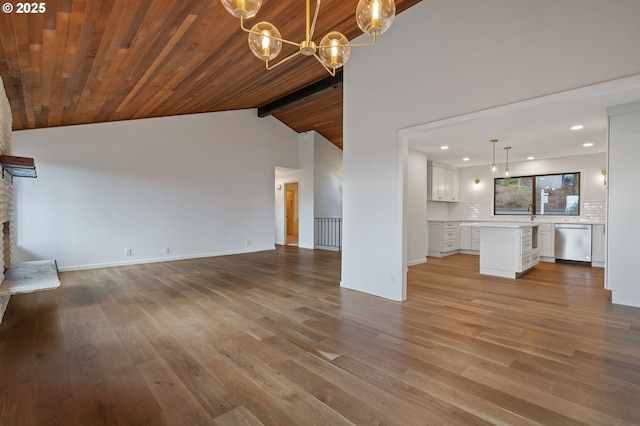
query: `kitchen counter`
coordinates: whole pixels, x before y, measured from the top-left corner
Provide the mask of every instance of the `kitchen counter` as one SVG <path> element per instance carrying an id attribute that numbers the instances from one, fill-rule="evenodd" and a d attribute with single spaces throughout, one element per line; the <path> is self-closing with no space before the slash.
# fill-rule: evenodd
<path id="1" fill-rule="evenodd" d="M 428 220 L 428 256 L 441 257 L 458 253 L 480 255 L 480 243 L 481 229 L 527 229 L 536 230 L 536 250 L 532 252 L 532 263 L 543 262 L 555 262 L 555 224 L 593 224 L 592 240 L 592 267 L 604 267 L 606 258 L 606 226 L 600 221 L 589 221 L 585 220 L 579 221 L 556 217 L 544 217 L 536 216 L 532 222 L 529 215 L 521 217 L 508 218 L 465 220 L 443 219 Z M 446 242 L 442 239 L 445 226 L 448 230 Z"/>
<path id="2" fill-rule="evenodd" d="M 531 222 L 482 222 L 477 224 L 479 227 L 504 228 L 512 228 L 521 229 L 528 228 L 534 226 L 536 227 L 539 226 L 539 223 Z"/>
<path id="3" fill-rule="evenodd" d="M 480 274 L 511 278 L 516 278 L 530 271 L 539 261 L 539 250 L 537 245 L 539 224 L 532 223 L 491 222 L 480 224 Z"/>
<path id="4" fill-rule="evenodd" d="M 458 220 L 457 222 L 462 226 L 478 226 L 488 224 L 511 224 L 534 225 L 532 224 L 540 225 L 549 224 L 547 225 L 562 224 L 581 224 L 602 225 L 606 224 L 601 221 L 564 221 L 560 219 L 554 220 L 550 220 L 547 218 L 540 220 L 537 215 L 535 221 L 530 221 L 529 216 L 527 216 L 527 220 L 506 221 L 500 220 L 493 220 L 489 219 L 485 220 Z M 450 222 L 455 220 L 428 220 L 428 222 L 432 221 L 437 222 Z"/>

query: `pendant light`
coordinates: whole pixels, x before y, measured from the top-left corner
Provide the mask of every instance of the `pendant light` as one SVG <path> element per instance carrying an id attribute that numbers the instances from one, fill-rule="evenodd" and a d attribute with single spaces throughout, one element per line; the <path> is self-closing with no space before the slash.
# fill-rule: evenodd
<path id="1" fill-rule="evenodd" d="M 510 174 L 509 167 L 509 150 L 512 148 L 510 147 L 511 146 L 503 148 L 506 150 L 506 164 L 505 173 L 505 177 L 509 177 L 509 172 Z"/>
<path id="2" fill-rule="evenodd" d="M 496 169 L 495 154 L 495 146 L 498 141 L 497 139 L 492 139 L 490 142 L 492 143 L 493 149 L 493 153 L 491 169 L 493 174 L 495 174 L 497 167 Z"/>

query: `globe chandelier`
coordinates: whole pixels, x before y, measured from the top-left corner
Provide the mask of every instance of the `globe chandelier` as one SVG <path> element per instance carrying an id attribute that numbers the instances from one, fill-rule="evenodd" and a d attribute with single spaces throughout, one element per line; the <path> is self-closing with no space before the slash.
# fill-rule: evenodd
<path id="1" fill-rule="evenodd" d="M 342 67 L 349 59 L 351 47 L 371 46 L 375 44 L 377 36 L 383 33 L 389 28 L 395 17 L 395 2 L 391 0 L 359 0 L 356 10 L 356 20 L 360 29 L 372 37 L 371 43 L 351 44 L 345 36 L 337 31 L 332 31 L 323 37 L 317 45 L 313 40 L 314 32 L 320 8 L 321 0 L 316 0 L 315 9 L 312 20 L 310 0 L 306 0 L 306 22 L 305 39 L 300 42 L 296 42 L 284 39 L 277 28 L 271 23 L 264 21 L 257 23 L 250 29 L 246 28 L 244 21 L 255 16 L 262 5 L 262 0 L 221 0 L 222 4 L 229 13 L 240 20 L 240 28 L 248 33 L 248 42 L 250 50 L 256 57 L 265 62 L 266 69 L 271 70 L 299 55 L 315 57 L 330 75 L 335 76 L 336 70 Z M 280 54 L 283 44 L 295 45 L 299 50 L 276 63 L 270 63 Z"/>

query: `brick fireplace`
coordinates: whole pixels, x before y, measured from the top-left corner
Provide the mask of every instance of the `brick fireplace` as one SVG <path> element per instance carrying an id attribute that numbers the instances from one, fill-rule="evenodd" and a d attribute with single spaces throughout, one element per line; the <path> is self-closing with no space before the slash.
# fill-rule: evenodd
<path id="1" fill-rule="evenodd" d="M 2 223 L 3 237 L 2 236 L 3 254 L 2 258 L 3 262 L 2 268 L 0 268 L 0 285 L 4 279 L 4 271 L 11 265 L 12 235 L 12 230 L 11 221 L 13 213 L 13 194 L 12 181 L 10 176 L 6 176 L 0 180 L 0 223 Z M 3 79 L 0 76 L 0 154 L 10 154 L 12 146 L 11 143 L 12 119 L 9 102 L 4 87 Z M 0 296 L 0 321 L 1 321 L 10 296 Z"/>

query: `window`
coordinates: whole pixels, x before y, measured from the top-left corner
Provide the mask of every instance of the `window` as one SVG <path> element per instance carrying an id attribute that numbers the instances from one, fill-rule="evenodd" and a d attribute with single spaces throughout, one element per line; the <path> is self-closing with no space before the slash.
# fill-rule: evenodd
<path id="1" fill-rule="evenodd" d="M 540 175 L 518 177 L 498 178 L 494 179 L 494 215 L 508 215 L 529 214 L 533 211 L 538 215 L 579 215 L 580 197 L 580 172 L 573 173 Z"/>

